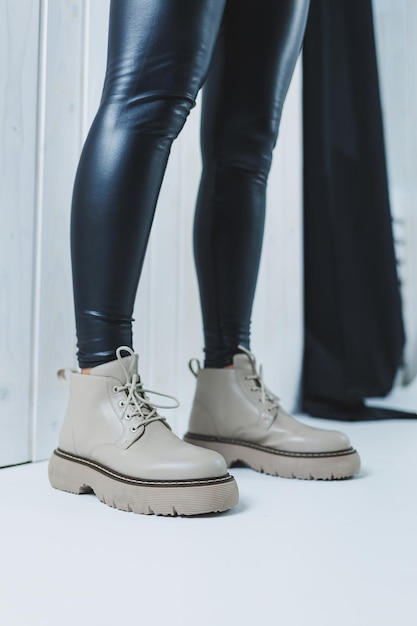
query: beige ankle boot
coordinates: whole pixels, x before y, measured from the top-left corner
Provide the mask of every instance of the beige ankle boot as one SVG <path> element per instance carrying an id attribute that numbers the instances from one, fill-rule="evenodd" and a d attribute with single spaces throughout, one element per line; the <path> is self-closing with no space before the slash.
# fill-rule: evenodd
<path id="1" fill-rule="evenodd" d="M 229 467 L 240 461 L 258 471 L 290 478 L 317 479 L 327 480 L 351 477 L 360 471 L 360 457 L 343 433 L 309 427 L 297 421 L 281 408 L 278 398 L 265 387 L 262 377 L 262 371 L 257 372 L 254 354 L 241 347 L 242 353 L 234 356 L 234 369 L 193 369 L 194 360 L 190 361 L 190 369 L 197 378 L 197 387 L 190 420 L 189 431 L 185 437 L 186 441 L 215 450 L 224 456 Z"/>
<path id="2" fill-rule="evenodd" d="M 137 513 L 168 515 L 191 515 L 224 511 L 234 506 L 238 500 L 238 490 L 234 478 L 228 474 L 225 460 L 217 453 L 188 444 L 174 435 L 163 417 L 158 414 L 156 405 L 151 402 L 137 374 L 137 357 L 130 348 L 121 347 L 116 350 L 117 360 L 92 368 L 89 375 L 72 373 L 70 381 L 70 400 L 59 441 L 59 446 L 54 452 L 49 464 L 49 476 L 52 487 L 77 494 L 92 492 L 105 503 L 116 508 Z M 128 356 L 122 357 L 121 352 L 127 352 Z"/>

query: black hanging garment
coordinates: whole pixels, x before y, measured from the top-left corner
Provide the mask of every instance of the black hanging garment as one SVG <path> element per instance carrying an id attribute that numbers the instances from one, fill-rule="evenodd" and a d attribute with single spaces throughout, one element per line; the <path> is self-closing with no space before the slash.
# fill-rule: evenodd
<path id="1" fill-rule="evenodd" d="M 312 0 L 304 44 L 303 65 L 304 165 L 305 347 L 303 368 L 302 409 L 313 416 L 349 420 L 417 416 L 396 411 L 366 407 L 363 398 L 387 395 L 390 390 L 403 355 L 404 333 L 390 211 L 371 4 L 371 0 Z"/>

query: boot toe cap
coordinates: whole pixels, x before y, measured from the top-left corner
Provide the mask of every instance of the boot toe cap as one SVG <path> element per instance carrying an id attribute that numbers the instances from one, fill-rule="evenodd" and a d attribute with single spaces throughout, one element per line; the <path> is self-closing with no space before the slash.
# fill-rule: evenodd
<path id="1" fill-rule="evenodd" d="M 335 452 L 347 450 L 351 448 L 351 443 L 347 435 L 339 431 L 319 429 L 314 429 L 314 431 L 309 433 L 305 440 L 305 445 L 310 449 L 307 451 L 320 453 L 321 452 Z"/>
<path id="2" fill-rule="evenodd" d="M 152 425 L 156 435 L 159 430 L 158 437 L 152 436 L 143 441 L 142 454 L 146 459 L 146 464 L 148 476 L 155 479 L 188 480 L 195 480 L 219 477 L 227 474 L 227 464 L 223 457 L 215 451 L 187 443 L 165 428 L 161 429 L 158 425 Z"/>
<path id="3" fill-rule="evenodd" d="M 212 478 L 222 476 L 228 473 L 227 465 L 225 459 L 218 452 L 183 442 L 188 448 L 187 454 L 183 454 L 184 462 L 184 469 L 188 473 L 192 474 L 191 478 Z"/>
<path id="4" fill-rule="evenodd" d="M 296 420 L 292 420 L 291 428 L 286 423 L 284 428 L 278 428 L 275 434 L 275 447 L 294 452 L 307 453 L 324 453 L 344 451 L 353 448 L 347 435 L 339 431 L 322 429 L 308 426 Z"/>
<path id="5" fill-rule="evenodd" d="M 228 474 L 226 462 L 222 456 L 217 452 L 182 442 L 182 445 L 176 449 L 171 449 L 170 455 L 163 458 L 159 458 L 155 457 L 147 462 L 147 472 L 148 476 L 154 479 L 187 480 L 197 480 L 201 479 L 216 478 Z"/>

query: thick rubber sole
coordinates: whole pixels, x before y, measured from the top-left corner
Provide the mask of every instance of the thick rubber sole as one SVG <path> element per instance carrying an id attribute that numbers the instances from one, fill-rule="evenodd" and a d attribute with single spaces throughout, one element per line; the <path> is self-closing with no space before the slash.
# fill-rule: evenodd
<path id="1" fill-rule="evenodd" d="M 268 474 L 288 478 L 293 478 L 311 480 L 330 480 L 350 478 L 360 472 L 360 458 L 357 452 L 352 448 L 340 451 L 317 453 L 303 453 L 283 451 L 239 440 L 206 436 L 188 432 L 184 437 L 184 440 L 197 446 L 209 448 L 221 454 L 226 460 L 228 467 L 241 463 L 257 471 Z"/>
<path id="2" fill-rule="evenodd" d="M 122 475 L 95 462 L 55 449 L 49 463 L 48 472 L 50 483 L 54 488 L 76 494 L 93 493 L 104 503 L 114 508 L 129 512 L 170 516 L 190 516 L 227 511 L 238 503 L 238 490 L 236 482 L 232 476 L 228 474 L 219 477 L 194 480 L 146 480 Z"/>

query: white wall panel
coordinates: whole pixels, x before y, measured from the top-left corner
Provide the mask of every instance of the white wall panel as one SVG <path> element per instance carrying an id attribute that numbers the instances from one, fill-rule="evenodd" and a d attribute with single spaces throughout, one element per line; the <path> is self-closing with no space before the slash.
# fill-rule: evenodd
<path id="1" fill-rule="evenodd" d="M 84 60 L 82 69 L 83 91 L 83 105 L 84 115 L 82 132 L 84 138 L 96 112 L 101 96 L 104 78 L 105 66 L 107 54 L 107 43 L 109 10 L 110 4 L 109 0 L 84 0 L 82 4 L 83 8 L 83 14 Z"/>
<path id="2" fill-rule="evenodd" d="M 35 192 L 35 158 L 37 125 L 36 110 L 39 2 L 33 0 L 1 0 L 0 5 L 0 223 L 0 466 L 30 460 L 30 417 L 32 376 L 31 367 L 32 294 L 33 251 Z"/>
<path id="3" fill-rule="evenodd" d="M 82 55 L 83 49 L 82 0 L 51 1 L 42 3 L 43 38 L 40 43 L 44 50 L 44 66 L 39 87 L 39 106 L 43 129 L 38 148 L 38 159 L 43 163 L 39 170 L 40 204 L 38 208 L 38 222 L 40 226 L 36 242 L 38 271 L 35 298 L 36 323 L 34 341 L 35 356 L 34 363 L 35 394 L 34 401 L 34 458 L 43 458 L 49 455 L 54 446 L 66 401 L 66 386 L 57 381 L 56 371 L 65 364 L 74 364 L 74 330 L 69 248 L 69 221 L 72 184 L 80 150 L 80 126 L 82 122 Z"/>
<path id="4" fill-rule="evenodd" d="M 417 214 L 416 210 L 417 202 L 417 89 L 416 70 L 417 48 L 417 4 L 415 0 L 373 0 L 374 13 L 385 136 L 391 205 L 394 223 L 394 233 L 403 301 L 403 310 L 406 333 L 405 363 L 402 373 L 402 383 L 409 383 L 417 374 Z"/>

